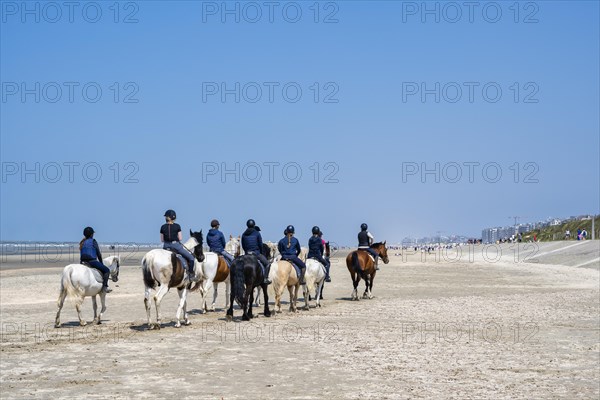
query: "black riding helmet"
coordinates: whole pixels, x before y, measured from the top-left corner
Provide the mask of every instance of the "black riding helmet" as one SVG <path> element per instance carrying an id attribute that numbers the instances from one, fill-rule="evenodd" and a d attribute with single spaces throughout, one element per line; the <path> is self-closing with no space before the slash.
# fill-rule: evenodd
<path id="1" fill-rule="evenodd" d="M 317 234 L 317 236 L 320 232 L 320 228 L 318 226 L 314 226 L 312 229 L 312 234 Z"/>
<path id="2" fill-rule="evenodd" d="M 289 233 L 290 233 L 294 234 L 295 233 L 295 229 L 293 225 L 289 225 L 288 227 L 287 225 L 286 232 Z"/>
<path id="3" fill-rule="evenodd" d="M 83 233 L 84 237 L 89 238 L 90 238 L 95 232 L 92 227 L 87 226 L 83 231 Z"/>
<path id="4" fill-rule="evenodd" d="M 176 218 L 176 212 L 174 210 L 170 209 L 165 212 L 164 216 L 170 218 L 171 220 L 175 220 Z"/>
<path id="5" fill-rule="evenodd" d="M 362 231 L 366 231 L 368 229 L 368 225 L 366 223 L 362 223 L 364 224 L 361 224 L 361 229 Z"/>
<path id="6" fill-rule="evenodd" d="M 255 226 L 255 221 L 253 219 L 249 219 L 246 223 L 246 226 L 249 228 L 254 228 Z"/>
<path id="7" fill-rule="evenodd" d="M 217 219 L 213 219 L 210 224 L 212 228 L 215 228 L 220 225 L 219 221 Z"/>

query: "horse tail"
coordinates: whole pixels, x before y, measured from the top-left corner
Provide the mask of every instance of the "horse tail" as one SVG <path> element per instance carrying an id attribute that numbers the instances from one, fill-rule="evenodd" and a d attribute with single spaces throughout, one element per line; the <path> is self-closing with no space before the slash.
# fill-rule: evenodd
<path id="1" fill-rule="evenodd" d="M 354 251 L 352 254 L 352 261 L 355 272 L 359 274 L 361 278 L 365 279 L 365 275 L 364 271 L 360 266 L 359 260 L 358 257 L 358 251 Z"/>
<path id="2" fill-rule="evenodd" d="M 245 290 L 245 283 L 244 264 L 243 259 L 235 259 L 231 266 L 230 276 L 231 286 L 231 292 L 236 302 L 241 306 L 243 302 Z"/>
<path id="3" fill-rule="evenodd" d="M 71 266 L 67 266 L 63 272 L 61 283 L 61 293 L 66 290 L 68 297 L 73 298 L 81 299 L 82 301 L 83 294 L 82 290 L 74 285 L 72 279 L 73 269 Z"/>
<path id="4" fill-rule="evenodd" d="M 142 260 L 142 266 L 143 280 L 145 284 L 146 287 L 149 288 L 154 289 L 156 285 L 156 281 L 153 276 L 152 273 L 151 269 L 148 264 L 146 257 L 145 255 Z"/>
<path id="5" fill-rule="evenodd" d="M 312 293 L 315 288 L 316 274 L 309 273 L 308 267 L 308 263 L 307 265 L 305 275 L 305 280 L 307 285 L 307 289 L 309 293 Z M 321 264 L 319 263 L 317 267 L 318 268 L 320 268 Z"/>

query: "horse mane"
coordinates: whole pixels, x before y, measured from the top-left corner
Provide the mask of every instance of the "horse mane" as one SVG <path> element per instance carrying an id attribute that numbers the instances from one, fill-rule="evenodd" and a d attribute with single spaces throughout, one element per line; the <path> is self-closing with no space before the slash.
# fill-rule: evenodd
<path id="1" fill-rule="evenodd" d="M 374 243 L 369 247 L 371 248 L 375 248 L 385 244 L 382 243 L 384 242 L 376 242 L 378 243 Z"/>

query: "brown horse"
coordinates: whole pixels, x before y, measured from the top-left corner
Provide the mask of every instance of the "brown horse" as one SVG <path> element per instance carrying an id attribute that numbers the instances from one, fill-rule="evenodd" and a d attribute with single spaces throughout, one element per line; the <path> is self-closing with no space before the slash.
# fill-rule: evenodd
<path id="1" fill-rule="evenodd" d="M 346 261 L 347 267 L 351 275 L 354 289 L 352 295 L 352 300 L 359 300 L 357 288 L 361 278 L 365 280 L 366 287 L 363 296 L 363 298 L 373 299 L 372 291 L 373 281 L 376 274 L 375 264 L 368 251 L 364 250 L 356 250 L 347 255 Z M 385 264 L 389 264 L 389 259 L 387 254 L 386 241 L 383 242 L 375 243 L 370 246 L 382 259 Z"/>

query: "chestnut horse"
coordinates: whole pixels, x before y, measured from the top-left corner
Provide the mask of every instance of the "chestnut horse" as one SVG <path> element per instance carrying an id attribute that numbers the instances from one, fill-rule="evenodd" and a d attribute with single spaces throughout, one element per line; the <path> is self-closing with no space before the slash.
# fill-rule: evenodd
<path id="1" fill-rule="evenodd" d="M 367 250 L 356 250 L 347 255 L 346 261 L 347 267 L 351 275 L 354 289 L 352 295 L 352 300 L 359 300 L 357 288 L 361 278 L 365 280 L 366 288 L 362 298 L 369 299 L 373 298 L 372 291 L 373 281 L 376 274 L 375 263 Z M 389 264 L 389 259 L 387 254 L 386 241 L 371 244 L 370 248 L 374 250 L 382 259 L 385 264 Z"/>

